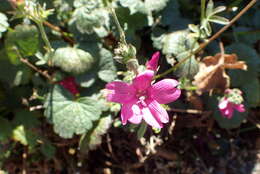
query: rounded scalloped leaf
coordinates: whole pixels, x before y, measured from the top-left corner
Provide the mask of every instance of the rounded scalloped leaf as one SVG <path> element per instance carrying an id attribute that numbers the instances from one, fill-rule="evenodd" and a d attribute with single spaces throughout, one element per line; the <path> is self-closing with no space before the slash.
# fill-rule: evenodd
<path id="1" fill-rule="evenodd" d="M 226 49 L 226 53 L 235 53 L 238 57 L 239 60 L 245 61 L 248 67 L 248 68 L 246 71 L 242 70 L 230 70 L 228 74 L 230 75 L 231 79 L 231 85 L 234 86 L 238 87 L 242 86 L 252 80 L 256 78 L 257 78 L 258 74 L 260 71 L 260 58 L 256 51 L 247 45 L 240 43 L 235 43 L 225 48 Z"/>
<path id="2" fill-rule="evenodd" d="M 13 64 L 18 64 L 20 63 L 20 59 L 18 55 L 18 52 L 22 56 L 31 56 L 35 54 L 38 50 L 39 46 L 39 34 L 37 29 L 36 26 L 32 25 L 27 25 L 23 24 L 25 25 L 17 25 L 14 30 L 9 31 L 7 35 L 7 39 L 5 41 L 5 46 L 6 52 L 10 60 Z"/>
<path id="3" fill-rule="evenodd" d="M 114 80 L 115 80 L 116 76 L 117 76 L 116 72 L 116 68 L 114 62 L 113 56 L 111 52 L 103 48 L 103 49 L 100 50 L 100 57 L 99 66 L 100 68 L 98 74 L 99 78 L 106 82 L 110 82 Z"/>
<path id="4" fill-rule="evenodd" d="M 94 62 L 94 60 L 92 56 L 87 52 L 77 48 L 67 47 L 65 48 L 59 48 L 55 51 L 54 55 L 53 60 L 54 65 L 60 67 L 63 71 L 75 74 L 78 74 L 83 73 L 89 70 Z"/>
<path id="5" fill-rule="evenodd" d="M 184 30 L 182 31 L 172 32 L 166 35 L 165 36 L 162 41 L 163 43 L 163 53 L 167 55 L 173 55 L 177 57 L 178 58 L 176 59 L 183 58 L 177 55 L 182 54 L 183 54 L 183 52 L 191 51 L 196 49 L 199 45 L 194 38 L 190 35 L 188 31 Z"/>
<path id="6" fill-rule="evenodd" d="M 173 66 L 173 62 L 175 62 L 174 57 L 180 62 L 181 61 L 189 56 L 191 51 L 196 49 L 197 47 L 198 49 L 198 44 L 194 38 L 189 35 L 190 34 L 186 30 L 182 30 L 184 31 L 173 32 L 169 34 L 166 34 L 162 41 L 163 43 L 163 53 L 171 56 L 167 56 L 167 62 Z M 195 76 L 199 69 L 199 65 L 198 62 L 195 58 L 195 56 L 190 56 L 192 57 L 188 59 L 179 66 L 176 72 L 176 74 L 180 77 L 186 77 L 191 78 Z"/>
<path id="7" fill-rule="evenodd" d="M 54 131 L 64 138 L 72 138 L 74 134 L 82 134 L 88 132 L 93 126 L 93 121 L 99 120 L 101 113 L 101 107 L 97 104 L 98 102 L 91 98 L 87 97 L 83 97 L 75 100 L 75 98 L 69 92 L 59 85 L 55 85 L 51 90 L 47 96 L 44 104 L 45 110 L 45 115 L 54 125 Z"/>

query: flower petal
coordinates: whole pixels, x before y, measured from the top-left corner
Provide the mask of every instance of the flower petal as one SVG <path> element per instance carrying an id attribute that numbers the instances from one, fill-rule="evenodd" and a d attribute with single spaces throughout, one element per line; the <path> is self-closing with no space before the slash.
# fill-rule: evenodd
<path id="1" fill-rule="evenodd" d="M 146 68 L 150 70 L 156 71 L 158 67 L 158 62 L 160 57 L 160 53 L 158 50 L 157 52 L 153 54 L 151 59 L 146 63 Z"/>
<path id="2" fill-rule="evenodd" d="M 220 109 L 224 109 L 227 108 L 228 104 L 228 100 L 226 99 L 225 99 L 221 101 L 220 102 L 218 105 L 219 110 Z"/>
<path id="3" fill-rule="evenodd" d="M 118 81 L 113 81 L 115 82 L 111 82 L 106 85 L 106 90 L 107 88 L 108 92 L 106 96 L 107 100 L 112 102 L 123 103 L 121 104 L 125 103 L 134 98 L 135 92 L 135 88 L 131 85 L 127 83 Z"/>
<path id="4" fill-rule="evenodd" d="M 155 118 L 155 115 L 154 117 L 148 107 L 143 107 L 142 110 L 143 118 L 147 123 L 148 124 L 153 127 L 156 128 L 162 128 L 163 126 L 161 122 Z"/>
<path id="5" fill-rule="evenodd" d="M 169 117 L 167 112 L 157 101 L 153 100 L 147 100 L 147 102 L 146 102 L 148 106 L 148 107 L 153 115 L 155 116 L 157 120 L 161 120 L 159 121 L 163 123 L 168 123 L 169 121 Z"/>
<path id="6" fill-rule="evenodd" d="M 180 97 L 181 91 L 180 89 L 176 88 L 174 88 L 178 85 L 178 81 L 177 81 L 173 79 L 165 79 L 156 83 L 149 89 L 149 93 L 151 97 L 159 103 L 162 104 L 166 104 L 172 102 L 176 100 Z"/>
<path id="7" fill-rule="evenodd" d="M 121 117 L 122 123 L 124 126 L 127 122 L 128 119 L 131 123 L 138 124 L 140 123 L 142 119 L 141 110 L 137 104 L 136 105 L 137 100 L 130 100 L 132 101 L 127 102 L 129 103 L 123 104 L 121 111 Z"/>
<path id="8" fill-rule="evenodd" d="M 225 116 L 230 119 L 232 118 L 233 114 L 233 108 L 227 108 L 224 112 Z"/>
<path id="9" fill-rule="evenodd" d="M 241 112 L 245 112 L 245 108 L 243 104 L 238 104 L 234 105 L 234 107 L 237 111 Z"/>
<path id="10" fill-rule="evenodd" d="M 134 87 L 138 90 L 144 90 L 151 86 L 151 82 L 153 78 L 154 74 L 154 72 L 150 70 L 145 70 L 144 72 L 139 74 L 134 78 L 133 83 Z"/>

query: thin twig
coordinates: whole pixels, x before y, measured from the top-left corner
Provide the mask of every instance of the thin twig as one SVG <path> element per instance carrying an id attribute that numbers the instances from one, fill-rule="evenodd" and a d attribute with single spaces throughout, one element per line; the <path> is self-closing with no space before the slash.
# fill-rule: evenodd
<path id="1" fill-rule="evenodd" d="M 230 22 L 230 23 L 222 28 L 216 33 L 206 42 L 202 43 L 199 48 L 199 52 L 200 51 L 206 47 L 206 46 L 217 38 L 225 31 L 231 26 L 246 12 L 259 0 L 253 0 L 245 7 L 243 7 L 245 8 L 241 10 Z"/>
<path id="2" fill-rule="evenodd" d="M 114 9 L 110 4 L 110 10 L 113 18 L 115 22 L 120 36 L 120 40 L 123 44 L 127 45 L 126 39 L 124 38 L 126 38 L 123 30 L 120 24 Z"/>
<path id="3" fill-rule="evenodd" d="M 50 75 L 45 71 L 43 71 L 39 69 L 27 60 L 27 59 L 20 57 L 20 61 L 22 62 L 37 72 L 46 78 L 52 83 L 52 79 Z"/>
<path id="4" fill-rule="evenodd" d="M 170 109 L 166 111 L 168 111 L 181 113 L 196 114 L 203 114 L 208 113 L 206 114 L 213 112 L 211 111 L 204 111 L 193 109 L 178 109 L 174 108 L 176 109 Z"/>
<path id="5" fill-rule="evenodd" d="M 246 12 L 259 0 L 253 0 L 231 20 L 230 23 L 222 28 L 209 39 L 208 41 L 201 44 L 200 44 L 199 48 L 194 51 L 192 51 L 190 55 L 189 55 L 183 59 L 173 67 L 162 73 L 156 76 L 155 75 L 155 79 L 161 78 L 162 77 L 170 73 L 175 70 L 183 63 L 187 60 L 193 55 L 196 54 L 205 48 L 206 46 L 217 38 L 218 38 L 220 34 L 221 34 L 225 31 L 231 26 L 233 25 L 235 21 L 236 21 Z"/>
<path id="6" fill-rule="evenodd" d="M 53 30 L 59 32 L 64 40 L 67 41 L 72 47 L 75 43 L 75 42 L 72 38 L 67 36 L 66 32 L 65 32 L 59 27 L 52 24 L 47 21 L 44 21 L 43 24 Z"/>

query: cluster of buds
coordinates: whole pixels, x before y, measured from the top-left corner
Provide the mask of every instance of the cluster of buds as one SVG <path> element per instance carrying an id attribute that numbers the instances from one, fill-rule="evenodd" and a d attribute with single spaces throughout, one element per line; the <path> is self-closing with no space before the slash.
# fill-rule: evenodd
<path id="1" fill-rule="evenodd" d="M 37 3 L 31 0 L 11 0 L 11 5 L 12 3 L 14 7 L 15 5 L 17 9 L 17 13 L 16 16 L 19 17 L 26 17 L 37 23 L 42 22 L 50 15 L 52 14 L 54 10 L 52 9 L 46 10 L 46 5 L 45 3 L 42 7 L 39 3 Z"/>
<path id="2" fill-rule="evenodd" d="M 239 112 L 245 112 L 245 108 L 243 104 L 242 105 L 243 101 L 242 92 L 238 89 L 229 89 L 225 90 L 225 95 L 220 100 L 218 107 L 220 111 L 223 116 L 229 119 L 231 119 L 233 115 L 234 109 L 238 111 Z"/>
<path id="3" fill-rule="evenodd" d="M 114 59 L 118 62 L 124 64 L 126 64 L 127 68 L 132 71 L 136 73 L 137 75 L 138 71 L 137 70 L 139 66 L 138 62 L 136 58 L 136 50 L 134 46 L 130 44 L 120 43 L 122 42 L 120 42 L 118 47 L 114 50 L 115 55 Z"/>

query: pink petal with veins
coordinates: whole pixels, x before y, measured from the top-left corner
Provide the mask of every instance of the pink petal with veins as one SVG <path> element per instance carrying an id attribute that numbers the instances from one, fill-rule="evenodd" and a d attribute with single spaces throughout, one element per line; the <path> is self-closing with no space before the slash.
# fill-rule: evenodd
<path id="1" fill-rule="evenodd" d="M 123 82 L 117 81 L 113 81 L 115 82 L 111 82 L 106 85 L 107 93 L 106 97 L 108 101 L 114 102 L 121 103 L 121 104 L 126 103 L 130 100 L 134 98 L 135 92 L 135 88 L 130 84 Z"/>
<path id="2" fill-rule="evenodd" d="M 153 78 L 154 74 L 154 72 L 150 70 L 147 70 L 137 75 L 133 80 L 133 86 L 138 90 L 145 90 L 149 87 L 151 86 L 151 82 Z"/>
<path id="3" fill-rule="evenodd" d="M 178 83 L 176 80 L 172 79 L 165 79 L 158 82 L 153 85 L 152 86 L 149 90 L 150 96 L 159 103 L 162 104 L 166 104 L 172 102 L 176 100 L 180 97 L 181 93 L 181 90 L 175 87 L 179 84 Z"/>
<path id="4" fill-rule="evenodd" d="M 168 123 L 169 121 L 169 117 L 167 112 L 157 101 L 153 100 L 149 99 L 151 100 L 147 100 L 147 102 L 146 102 L 151 112 L 157 120 L 158 120 L 163 123 Z"/>

